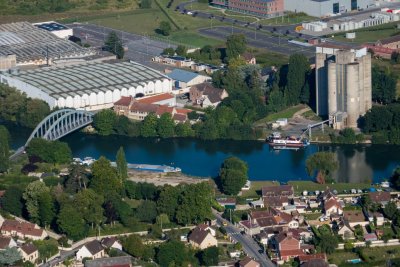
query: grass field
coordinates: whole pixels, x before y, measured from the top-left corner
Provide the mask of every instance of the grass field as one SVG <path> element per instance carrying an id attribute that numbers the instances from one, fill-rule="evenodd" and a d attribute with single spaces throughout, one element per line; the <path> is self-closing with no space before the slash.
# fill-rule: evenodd
<path id="1" fill-rule="evenodd" d="M 311 181 L 289 181 L 288 184 L 292 185 L 294 189 L 294 191 L 298 194 L 302 193 L 305 190 L 310 192 L 311 191 L 317 191 L 315 190 L 323 191 L 328 187 L 333 190 L 337 190 L 339 194 L 340 193 L 343 193 L 343 190 L 360 189 L 367 189 L 371 187 L 371 183 L 345 183 L 323 184 L 319 184 L 315 182 Z"/>
<path id="2" fill-rule="evenodd" d="M 257 197 L 261 195 L 261 189 L 263 186 L 278 185 L 280 184 L 278 182 L 270 181 L 252 181 L 251 184 L 250 190 L 243 191 L 242 196 L 243 197 Z"/>
<path id="3" fill-rule="evenodd" d="M 357 266 L 386 266 L 387 261 L 390 259 L 396 259 L 400 257 L 400 246 L 390 246 L 386 247 L 362 248 L 361 254 L 363 262 L 356 265 Z M 338 266 L 356 266 L 353 264 L 347 263 L 347 260 L 360 258 L 358 254 L 351 252 L 340 251 L 336 251 L 335 253 L 328 255 L 328 259 L 329 263 L 335 264 Z"/>
<path id="4" fill-rule="evenodd" d="M 383 24 L 378 26 L 365 28 L 352 31 L 350 32 L 355 32 L 356 34 L 356 38 L 352 41 L 357 43 L 372 42 L 399 34 L 400 34 L 400 29 L 397 29 L 397 24 L 399 23 L 395 22 L 397 23 L 393 23 Z M 333 39 L 340 41 L 352 42 L 350 40 L 345 38 L 345 33 L 341 33 L 336 35 Z"/>
<path id="5" fill-rule="evenodd" d="M 272 52 L 266 52 L 268 53 L 258 51 L 253 54 L 256 56 L 257 60 L 257 64 L 259 64 L 263 66 L 275 66 L 279 68 L 281 66 L 287 64 L 289 60 L 289 56 L 284 54 L 280 54 Z"/>
<path id="6" fill-rule="evenodd" d="M 276 113 L 270 114 L 266 117 L 254 123 L 257 125 L 260 124 L 264 124 L 266 123 L 275 121 L 280 118 L 292 118 L 295 113 L 306 107 L 307 106 L 301 105 L 296 105 L 298 106 L 291 107 L 284 110 Z"/>

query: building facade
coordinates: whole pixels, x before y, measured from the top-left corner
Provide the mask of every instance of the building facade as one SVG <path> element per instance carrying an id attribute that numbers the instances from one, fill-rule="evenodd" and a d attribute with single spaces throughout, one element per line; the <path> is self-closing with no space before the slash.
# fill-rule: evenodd
<path id="1" fill-rule="evenodd" d="M 366 9 L 370 7 L 375 6 L 375 0 L 284 0 L 284 11 L 303 12 L 311 16 L 319 17 L 323 17 L 328 16 L 334 14 L 342 13 L 360 9 Z"/>
<path id="2" fill-rule="evenodd" d="M 273 17 L 282 15 L 284 11 L 284 0 L 226 0 L 213 0 L 212 3 L 215 6 L 221 7 L 230 10 L 238 12 L 255 16 L 264 17 Z"/>
<path id="3" fill-rule="evenodd" d="M 371 57 L 366 48 L 358 50 L 342 50 L 331 48 L 321 47 L 317 47 L 316 60 L 316 82 L 317 114 L 321 116 L 329 116 L 332 120 L 334 129 L 342 129 L 348 127 L 353 128 L 357 128 L 359 118 L 365 114 L 372 107 L 371 64 Z"/>

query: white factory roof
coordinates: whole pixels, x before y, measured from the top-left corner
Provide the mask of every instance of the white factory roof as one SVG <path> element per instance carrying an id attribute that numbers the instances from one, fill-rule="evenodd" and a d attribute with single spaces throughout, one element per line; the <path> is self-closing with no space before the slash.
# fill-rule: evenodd
<path id="1" fill-rule="evenodd" d="M 75 92 L 80 95 L 100 92 L 105 92 L 109 90 L 113 91 L 117 89 L 136 87 L 152 81 L 168 79 L 168 77 L 153 69 L 134 62 L 128 62 L 108 61 L 110 62 L 80 64 L 71 66 L 59 67 L 48 67 L 8 74 L 5 75 L 24 82 L 38 88 L 49 95 L 55 98 L 66 97 Z"/>
<path id="2" fill-rule="evenodd" d="M 93 50 L 82 47 L 70 41 L 58 38 L 49 31 L 39 28 L 27 22 L 16 22 L 18 23 L 0 24 L 0 55 L 6 55 L 15 54 L 17 59 L 17 63 L 27 62 L 45 58 L 48 49 L 49 58 L 68 57 L 79 57 L 87 55 L 96 54 Z"/>

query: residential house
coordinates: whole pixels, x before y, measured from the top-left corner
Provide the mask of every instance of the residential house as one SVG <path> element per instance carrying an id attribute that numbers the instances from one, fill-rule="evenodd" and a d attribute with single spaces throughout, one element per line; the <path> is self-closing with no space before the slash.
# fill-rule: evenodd
<path id="1" fill-rule="evenodd" d="M 263 198 L 264 202 L 264 207 L 272 207 L 281 210 L 286 206 L 288 206 L 290 202 L 289 198 L 286 196 L 273 196 L 269 197 L 265 197 Z M 296 206 L 293 207 L 296 208 Z"/>
<path id="2" fill-rule="evenodd" d="M 206 231 L 210 232 L 213 237 L 217 236 L 216 235 L 216 230 L 210 226 L 205 224 L 199 224 L 197 227 L 202 230 L 205 231 Z"/>
<path id="3" fill-rule="evenodd" d="M 325 253 L 315 253 L 317 254 L 300 255 L 298 258 L 298 260 L 300 264 L 304 264 L 306 263 L 315 261 L 316 262 L 312 264 L 314 264 L 318 262 L 322 263 L 321 265 L 312 265 L 310 266 L 315 266 L 317 267 L 322 266 L 326 266 L 326 265 L 321 262 L 325 262 L 326 264 L 327 257 Z"/>
<path id="4" fill-rule="evenodd" d="M 205 108 L 208 107 L 214 107 L 218 106 L 221 101 L 225 98 L 229 96 L 225 89 L 220 89 L 213 86 L 212 84 L 208 83 L 202 83 L 191 87 L 189 93 L 189 98 L 192 102 L 194 105 L 198 105 Z"/>
<path id="5" fill-rule="evenodd" d="M 5 219 L 1 227 L 1 233 L 6 236 L 13 236 L 17 237 L 21 239 L 42 240 L 46 238 L 48 236 L 45 230 L 41 229 L 38 225 L 27 222 L 24 222 L 15 220 L 11 220 Z"/>
<path id="6" fill-rule="evenodd" d="M 266 186 L 262 187 L 262 198 L 268 197 L 287 196 L 285 197 L 292 198 L 294 197 L 294 193 L 293 186 L 289 185 L 279 185 L 275 186 Z"/>
<path id="7" fill-rule="evenodd" d="M 113 257 L 101 258 L 91 260 L 87 260 L 84 265 L 86 267 L 132 267 L 131 258 L 130 256 L 121 256 L 117 257 Z"/>
<path id="8" fill-rule="evenodd" d="M 300 266 L 303 267 L 328 267 L 330 266 L 326 260 L 320 259 L 312 259 L 308 261 L 301 264 Z"/>
<path id="9" fill-rule="evenodd" d="M 123 115 L 128 117 L 129 112 L 129 108 L 131 104 L 134 99 L 132 96 L 122 96 L 119 100 L 114 103 L 114 108 L 113 106 L 114 112 L 118 115 Z"/>
<path id="10" fill-rule="evenodd" d="M 336 198 L 336 197 L 332 198 L 331 198 L 324 202 L 323 207 L 324 205 L 324 212 L 325 216 L 330 216 L 333 214 L 342 215 L 343 213 L 343 209 L 342 207 Z"/>
<path id="11" fill-rule="evenodd" d="M 260 263 L 254 260 L 249 257 L 245 257 L 243 260 L 239 261 L 239 266 L 242 267 L 259 267 L 261 266 Z"/>
<path id="12" fill-rule="evenodd" d="M 211 77 L 203 75 L 189 71 L 179 69 L 175 69 L 171 72 L 166 74 L 169 78 L 173 80 L 175 89 L 183 89 L 188 88 L 194 85 L 200 84 L 209 81 L 211 81 Z"/>
<path id="13" fill-rule="evenodd" d="M 79 260 L 86 258 L 96 259 L 101 258 L 105 256 L 105 250 L 101 243 L 97 240 L 94 240 L 85 244 L 77 251 L 76 255 L 76 259 Z"/>
<path id="14" fill-rule="evenodd" d="M 376 220 L 376 226 L 382 226 L 384 223 L 385 219 L 382 213 L 378 212 L 374 212 L 369 214 L 368 219 L 370 222 L 374 222 L 374 224 Z"/>
<path id="15" fill-rule="evenodd" d="M 390 192 L 382 191 L 380 192 L 369 192 L 368 194 L 371 200 L 371 202 L 380 204 L 381 205 L 384 207 L 389 201 L 390 203 L 391 197 Z"/>
<path id="16" fill-rule="evenodd" d="M 343 218 L 350 228 L 354 229 L 354 228 L 356 225 L 365 226 L 370 223 L 365 219 L 365 217 L 362 211 L 360 210 L 352 210 L 348 211 L 344 211 L 343 214 Z"/>
<path id="17" fill-rule="evenodd" d="M 177 67 L 190 67 L 195 63 L 193 60 L 178 56 L 168 56 L 164 55 L 166 56 L 157 56 L 152 58 L 152 61 L 160 63 L 165 64 L 171 65 Z"/>
<path id="18" fill-rule="evenodd" d="M 188 237 L 189 243 L 195 248 L 201 249 L 201 250 L 205 249 L 209 247 L 216 246 L 218 245 L 218 242 L 216 238 L 212 236 L 212 234 L 208 231 L 206 231 L 199 227 L 194 228 Z"/>
<path id="19" fill-rule="evenodd" d="M 337 226 L 338 228 L 338 235 L 342 236 L 345 240 L 349 239 L 353 239 L 354 238 L 354 234 L 353 231 L 350 226 L 346 221 L 340 221 Z"/>
<path id="20" fill-rule="evenodd" d="M 325 191 L 318 195 L 317 199 L 321 202 L 327 201 L 333 198 L 336 199 L 337 197 L 337 195 L 332 191 L 331 191 L 328 187 Z"/>
<path id="21" fill-rule="evenodd" d="M 103 239 L 102 239 L 101 243 L 103 246 L 104 247 L 109 249 L 111 248 L 116 249 L 122 251 L 122 245 L 116 237 L 107 237 Z"/>
<path id="22" fill-rule="evenodd" d="M 24 262 L 27 261 L 34 263 L 35 263 L 39 256 L 39 253 L 37 248 L 31 243 L 25 243 L 18 248 L 19 253 L 20 252 L 22 259 Z"/>
<path id="23" fill-rule="evenodd" d="M 161 94 L 149 96 L 146 96 L 139 98 L 136 99 L 138 102 L 148 104 L 165 105 L 171 107 L 172 107 L 176 106 L 177 102 L 176 101 L 176 97 L 174 94 L 168 93 L 163 93 Z"/>
<path id="24" fill-rule="evenodd" d="M 5 250 L 3 249 L 15 247 L 17 246 L 17 244 L 14 240 L 13 238 L 5 236 L 0 236 L 0 250 Z"/>
<path id="25" fill-rule="evenodd" d="M 284 261 L 288 261 L 292 258 L 299 257 L 297 256 L 301 255 L 305 254 L 301 248 L 300 245 L 300 241 L 298 238 L 294 237 L 292 232 L 282 232 L 275 236 L 274 239 L 273 243 L 278 252 L 279 256 L 279 259 Z"/>
<path id="26" fill-rule="evenodd" d="M 378 239 L 376 234 L 374 233 L 368 233 L 364 235 L 364 241 L 368 242 L 369 241 L 377 241 Z"/>
<path id="27" fill-rule="evenodd" d="M 245 60 L 247 64 L 255 65 L 256 63 L 256 59 L 254 55 L 250 53 L 246 52 L 242 54 L 241 57 Z"/>

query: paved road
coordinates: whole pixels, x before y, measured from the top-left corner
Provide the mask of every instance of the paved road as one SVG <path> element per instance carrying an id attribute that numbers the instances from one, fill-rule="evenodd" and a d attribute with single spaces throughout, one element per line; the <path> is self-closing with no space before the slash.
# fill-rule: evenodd
<path id="1" fill-rule="evenodd" d="M 167 42 L 157 41 L 151 39 L 144 35 L 134 34 L 101 26 L 92 24 L 69 24 L 68 26 L 74 29 L 74 35 L 81 38 L 83 42 L 86 42 L 95 47 L 100 49 L 104 43 L 106 37 L 111 31 L 115 31 L 119 35 L 122 40 L 124 45 L 127 46 L 128 50 L 125 54 L 125 58 L 129 59 L 159 70 L 164 70 L 165 66 L 152 62 L 151 58 L 155 56 L 160 55 L 165 48 L 170 47 L 176 48 L 176 46 Z"/>
<path id="2" fill-rule="evenodd" d="M 276 265 L 268 258 L 267 258 L 265 253 L 261 254 L 259 253 L 260 247 L 249 235 L 245 235 L 241 234 L 239 229 L 230 223 L 226 220 L 222 218 L 222 216 L 213 210 L 213 212 L 217 219 L 217 222 L 222 225 L 224 221 L 229 224 L 225 227 L 227 234 L 242 245 L 243 249 L 248 256 L 255 259 L 260 262 L 262 267 L 275 267 Z"/>

